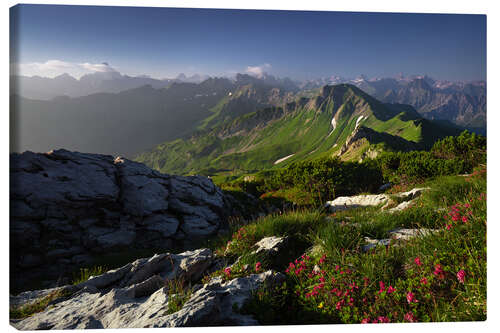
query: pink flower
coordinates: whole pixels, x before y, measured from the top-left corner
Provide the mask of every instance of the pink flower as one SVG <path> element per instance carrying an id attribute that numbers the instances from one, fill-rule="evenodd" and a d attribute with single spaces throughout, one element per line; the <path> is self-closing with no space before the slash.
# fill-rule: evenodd
<path id="1" fill-rule="evenodd" d="M 462 216 L 462 222 L 467 223 L 468 220 L 466 216 Z"/>
<path id="2" fill-rule="evenodd" d="M 436 264 L 435 267 L 435 269 L 433 273 L 438 279 L 443 279 L 444 277 L 444 271 L 443 271 L 441 266 L 440 264 Z"/>
<path id="3" fill-rule="evenodd" d="M 370 319 L 368 318 L 364 318 L 361 322 L 361 324 L 366 324 L 370 322 Z"/>
<path id="4" fill-rule="evenodd" d="M 451 224 L 447 224 L 446 227 L 447 230 L 450 230 L 452 226 Z"/>
<path id="5" fill-rule="evenodd" d="M 427 278 L 423 277 L 420 281 L 422 284 L 427 285 L 428 281 Z"/>
<path id="6" fill-rule="evenodd" d="M 261 262 L 257 262 L 255 265 L 255 271 L 258 272 L 261 268 Z"/>
<path id="7" fill-rule="evenodd" d="M 406 313 L 404 317 L 405 321 L 412 323 L 417 321 L 414 315 L 412 314 L 414 313 L 409 312 L 407 313 Z"/>
<path id="8" fill-rule="evenodd" d="M 395 289 L 391 286 L 390 285 L 387 289 L 387 294 L 389 294 L 395 291 Z"/>
<path id="9" fill-rule="evenodd" d="M 326 255 L 324 255 L 320 258 L 319 262 L 320 264 L 324 263 L 326 259 Z"/>
<path id="10" fill-rule="evenodd" d="M 418 303 L 418 300 L 417 300 L 412 292 L 408 292 L 406 296 L 407 300 L 409 304 L 414 303 Z"/>
<path id="11" fill-rule="evenodd" d="M 385 285 L 383 281 L 380 281 L 379 284 L 379 289 L 380 287 L 379 294 L 383 292 L 384 290 L 385 292 Z"/>
<path id="12" fill-rule="evenodd" d="M 414 260 L 415 264 L 419 266 L 423 265 L 422 264 L 422 263 L 419 257 L 416 257 Z"/>
<path id="13" fill-rule="evenodd" d="M 463 284 L 465 279 L 465 276 L 466 274 L 464 270 L 459 270 L 456 275 L 459 282 Z"/>
<path id="14" fill-rule="evenodd" d="M 377 318 L 379 323 L 389 323 L 389 319 L 387 317 L 383 316 L 380 316 Z"/>
<path id="15" fill-rule="evenodd" d="M 228 267 L 224 269 L 224 272 L 227 277 L 229 277 L 231 274 L 231 269 L 232 268 Z"/>

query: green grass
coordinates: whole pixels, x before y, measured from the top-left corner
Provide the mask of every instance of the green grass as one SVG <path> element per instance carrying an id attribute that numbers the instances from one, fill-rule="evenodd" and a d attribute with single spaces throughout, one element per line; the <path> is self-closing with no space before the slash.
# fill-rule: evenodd
<path id="1" fill-rule="evenodd" d="M 176 279 L 174 280 L 167 280 L 165 284 L 168 289 L 168 301 L 166 310 L 166 314 L 171 314 L 176 312 L 182 309 L 183 305 L 188 301 L 192 294 L 192 288 L 190 283 L 186 283 L 183 279 Z"/>
<path id="2" fill-rule="evenodd" d="M 272 215 L 261 218 L 254 222 L 240 228 L 233 234 L 230 245 L 227 248 L 229 253 L 239 256 L 248 252 L 253 246 L 257 242 L 263 238 L 273 236 L 288 236 L 293 238 L 297 241 L 303 241 L 307 239 L 307 236 L 311 231 L 321 227 L 325 223 L 323 214 L 316 210 L 302 210 L 279 215 Z"/>
<path id="3" fill-rule="evenodd" d="M 80 268 L 79 274 L 74 274 L 74 277 L 72 282 L 73 286 L 86 281 L 92 276 L 95 276 L 100 275 L 106 272 L 107 268 L 104 266 L 92 266 L 94 267 L 86 268 Z"/>
<path id="4" fill-rule="evenodd" d="M 20 306 L 11 306 L 9 310 L 11 320 L 12 319 L 22 319 L 30 316 L 36 313 L 44 311 L 48 307 L 50 303 L 62 298 L 67 298 L 71 296 L 71 292 L 63 290 L 57 290 L 42 298 L 32 303 L 27 304 Z"/>

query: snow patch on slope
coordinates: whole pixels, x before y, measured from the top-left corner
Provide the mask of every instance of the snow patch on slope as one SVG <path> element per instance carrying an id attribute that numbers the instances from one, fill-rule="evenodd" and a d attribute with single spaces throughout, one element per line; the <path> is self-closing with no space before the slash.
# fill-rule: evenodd
<path id="1" fill-rule="evenodd" d="M 360 123 L 363 119 L 367 119 L 362 115 L 360 116 L 359 116 L 356 122 L 355 128 L 359 128 L 358 127 Z"/>
<path id="2" fill-rule="evenodd" d="M 274 164 L 275 165 L 282 162 L 295 155 L 296 154 L 293 154 L 286 156 L 275 161 Z"/>
<path id="3" fill-rule="evenodd" d="M 336 121 L 334 116 L 331 121 L 332 129 L 330 133 L 329 133 L 327 137 L 328 137 L 332 134 L 336 127 Z"/>

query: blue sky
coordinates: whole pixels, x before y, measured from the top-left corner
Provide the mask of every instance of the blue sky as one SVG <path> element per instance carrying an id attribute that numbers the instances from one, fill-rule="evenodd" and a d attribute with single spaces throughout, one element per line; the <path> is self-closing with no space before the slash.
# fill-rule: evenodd
<path id="1" fill-rule="evenodd" d="M 73 6 L 35 5 L 22 5 L 11 8 L 11 31 L 17 32 L 12 38 L 12 63 L 17 63 L 23 74 L 52 76 L 66 72 L 78 76 L 87 72 L 104 70 L 100 64 L 105 61 L 122 73 L 133 75 L 145 74 L 158 78 L 172 77 L 182 72 L 188 74 L 230 75 L 236 72 L 265 72 L 282 77 L 286 76 L 296 79 L 309 79 L 334 75 L 353 77 L 363 74 L 370 76 L 392 76 L 401 72 L 405 74 L 427 74 L 438 79 L 459 80 L 486 80 L 486 15 L 452 15 L 327 12 L 221 10 L 199 9 Z"/>

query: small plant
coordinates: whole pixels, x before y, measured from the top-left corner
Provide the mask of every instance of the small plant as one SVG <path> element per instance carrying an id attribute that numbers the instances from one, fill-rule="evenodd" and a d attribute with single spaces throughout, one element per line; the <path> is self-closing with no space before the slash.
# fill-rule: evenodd
<path id="1" fill-rule="evenodd" d="M 93 266 L 95 267 L 87 268 L 81 268 L 79 274 L 75 274 L 72 282 L 74 286 L 75 285 L 86 281 L 92 276 L 97 276 L 102 274 L 106 272 L 107 268 L 104 266 Z"/>
<path id="2" fill-rule="evenodd" d="M 182 309 L 183 305 L 188 301 L 192 294 L 192 288 L 190 283 L 186 283 L 182 277 L 178 279 L 170 280 L 166 280 L 165 285 L 168 289 L 168 293 L 169 297 L 168 300 L 166 313 L 171 314 L 176 312 Z"/>

